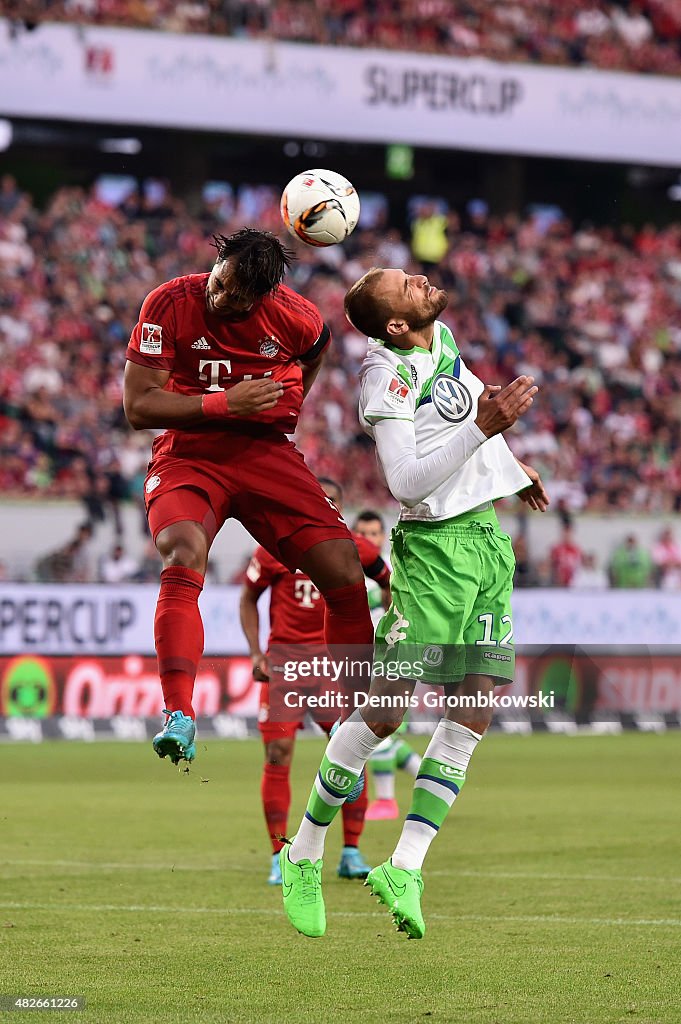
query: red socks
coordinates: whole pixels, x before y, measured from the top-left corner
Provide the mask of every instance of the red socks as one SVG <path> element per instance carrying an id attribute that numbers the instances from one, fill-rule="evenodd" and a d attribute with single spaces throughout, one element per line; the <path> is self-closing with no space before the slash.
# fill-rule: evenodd
<path id="1" fill-rule="evenodd" d="M 284 844 L 274 837 L 278 835 L 286 835 L 288 814 L 291 800 L 291 793 L 289 779 L 290 767 L 286 765 L 278 765 L 265 763 L 261 783 L 261 793 L 265 818 L 269 835 L 271 840 L 273 853 L 278 853 Z"/>
<path id="2" fill-rule="evenodd" d="M 324 592 L 323 595 L 326 605 L 324 628 L 326 646 L 339 645 L 372 645 L 374 632 L 368 604 L 366 588 L 364 582 L 354 584 Z"/>
<path id="3" fill-rule="evenodd" d="M 198 665 L 203 651 L 204 637 L 203 626 L 198 606 L 198 599 L 203 587 L 204 576 L 194 570 L 179 566 L 171 566 L 161 571 L 161 587 L 156 608 L 154 628 L 159 671 L 166 709 L 170 711 L 180 710 L 191 718 L 195 717 L 192 701 L 193 688 Z"/>
<path id="4" fill-rule="evenodd" d="M 367 780 L 365 774 L 365 785 L 359 798 L 352 803 L 345 802 L 342 807 L 342 815 L 345 846 L 357 847 L 364 827 L 365 816 L 368 804 L 368 789 Z"/>

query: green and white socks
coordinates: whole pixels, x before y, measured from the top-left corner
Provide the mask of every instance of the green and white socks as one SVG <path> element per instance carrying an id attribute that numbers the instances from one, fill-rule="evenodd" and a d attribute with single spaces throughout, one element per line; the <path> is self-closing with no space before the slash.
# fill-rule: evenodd
<path id="1" fill-rule="evenodd" d="M 308 858 L 313 864 L 323 856 L 325 838 L 329 826 L 357 781 L 366 762 L 381 741 L 366 724 L 357 710 L 333 735 L 328 745 L 310 795 L 303 820 L 289 850 L 289 859 L 294 864 Z"/>
<path id="2" fill-rule="evenodd" d="M 437 833 L 465 782 L 469 761 L 481 737 L 463 725 L 443 718 L 437 726 L 420 766 L 414 787 L 411 806 L 406 818 L 401 835 L 391 859 L 394 867 L 410 870 L 421 868 L 430 844 Z"/>

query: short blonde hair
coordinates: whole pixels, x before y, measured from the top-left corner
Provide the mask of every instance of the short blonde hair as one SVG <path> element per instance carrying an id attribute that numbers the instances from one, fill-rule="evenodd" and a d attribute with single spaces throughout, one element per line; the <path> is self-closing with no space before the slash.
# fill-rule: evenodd
<path id="1" fill-rule="evenodd" d="M 345 295 L 344 304 L 345 314 L 349 321 L 360 333 L 386 341 L 390 340 L 386 328 L 392 312 L 387 302 L 377 294 L 376 286 L 384 272 L 383 268 L 373 267 L 364 276 L 354 283 Z"/>

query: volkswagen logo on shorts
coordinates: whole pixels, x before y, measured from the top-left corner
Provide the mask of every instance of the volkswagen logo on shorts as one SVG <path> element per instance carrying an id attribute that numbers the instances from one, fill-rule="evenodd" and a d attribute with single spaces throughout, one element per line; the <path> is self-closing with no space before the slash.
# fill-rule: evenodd
<path id="1" fill-rule="evenodd" d="M 452 423 L 460 423 L 468 416 L 472 408 L 472 397 L 466 386 L 457 378 L 449 374 L 441 373 L 436 376 L 432 384 L 431 395 L 433 403 L 438 413 L 445 419 Z"/>
<path id="2" fill-rule="evenodd" d="M 423 648 L 422 658 L 426 665 L 430 667 L 436 667 L 443 663 L 443 651 L 441 646 L 437 645 L 429 645 Z"/>

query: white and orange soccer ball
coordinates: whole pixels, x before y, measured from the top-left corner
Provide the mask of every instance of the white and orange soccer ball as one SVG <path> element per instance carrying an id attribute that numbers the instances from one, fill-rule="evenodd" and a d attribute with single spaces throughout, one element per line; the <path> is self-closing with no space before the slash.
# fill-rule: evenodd
<path id="1" fill-rule="evenodd" d="M 298 174 L 288 183 L 282 195 L 280 206 L 282 219 L 290 233 L 309 245 L 322 247 L 337 244 L 347 238 L 356 226 L 360 211 L 360 201 L 356 190 L 349 180 L 337 172 L 323 169 L 313 169 Z"/>

